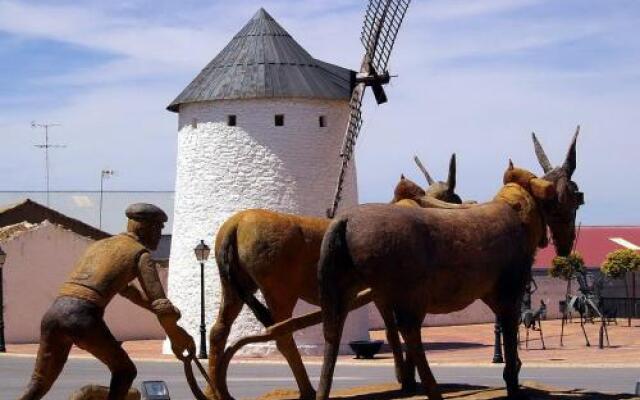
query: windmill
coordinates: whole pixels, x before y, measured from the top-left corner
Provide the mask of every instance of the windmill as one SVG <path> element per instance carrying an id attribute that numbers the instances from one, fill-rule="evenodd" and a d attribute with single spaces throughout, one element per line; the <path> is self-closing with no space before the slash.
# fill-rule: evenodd
<path id="1" fill-rule="evenodd" d="M 327 217 L 333 218 L 340 203 L 345 174 L 354 151 L 355 144 L 363 124 L 362 113 L 362 104 L 366 87 L 370 86 L 378 105 L 385 103 L 388 101 L 383 85 L 390 83 L 390 75 L 387 69 L 390 56 L 405 15 L 411 0 L 370 0 L 365 15 L 361 38 L 365 51 L 359 73 L 355 76 L 351 99 L 349 104 L 350 112 L 340 155 L 341 161 L 341 166 L 335 191 L 333 204 L 327 211 Z"/>

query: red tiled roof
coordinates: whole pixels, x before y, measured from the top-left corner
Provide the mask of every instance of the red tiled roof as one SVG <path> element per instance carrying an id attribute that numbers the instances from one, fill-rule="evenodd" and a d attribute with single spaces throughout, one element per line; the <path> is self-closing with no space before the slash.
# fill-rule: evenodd
<path id="1" fill-rule="evenodd" d="M 583 256 L 586 266 L 592 268 L 600 266 L 608 253 L 626 247 L 611 240 L 613 238 L 621 238 L 640 247 L 640 226 L 582 226 L 579 233 L 575 250 Z M 546 269 L 550 268 L 552 259 L 556 256 L 554 247 L 550 244 L 547 248 L 539 250 L 534 263 L 534 268 L 539 269 Z"/>

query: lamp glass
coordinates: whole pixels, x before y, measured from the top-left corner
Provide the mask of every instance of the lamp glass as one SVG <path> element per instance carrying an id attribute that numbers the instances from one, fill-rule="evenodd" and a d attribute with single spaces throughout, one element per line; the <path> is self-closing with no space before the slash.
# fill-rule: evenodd
<path id="1" fill-rule="evenodd" d="M 209 246 L 206 245 L 202 239 L 199 244 L 195 247 L 194 252 L 196 257 L 199 262 L 204 262 L 208 260 L 210 254 L 210 250 Z"/>

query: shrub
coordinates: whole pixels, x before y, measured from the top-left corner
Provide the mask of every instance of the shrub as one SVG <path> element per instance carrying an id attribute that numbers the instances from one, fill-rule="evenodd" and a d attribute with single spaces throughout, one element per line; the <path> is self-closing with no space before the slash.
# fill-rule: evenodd
<path id="1" fill-rule="evenodd" d="M 573 252 L 567 257 L 556 256 L 552 261 L 552 266 L 548 272 L 550 276 L 557 278 L 561 278 L 568 281 L 574 277 L 576 273 L 581 272 L 585 270 L 584 261 L 581 255 L 577 252 Z"/>
<path id="2" fill-rule="evenodd" d="M 640 267 L 640 254 L 633 250 L 629 249 L 621 249 L 612 252 L 607 255 L 606 258 L 601 267 L 601 272 L 606 276 L 610 278 L 621 278 L 628 272 L 632 272 L 637 271 Z"/>

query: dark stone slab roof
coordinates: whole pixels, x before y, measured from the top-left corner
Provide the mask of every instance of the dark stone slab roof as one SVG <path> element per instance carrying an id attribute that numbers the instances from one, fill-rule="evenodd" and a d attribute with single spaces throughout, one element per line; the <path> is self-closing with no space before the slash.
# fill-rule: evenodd
<path id="1" fill-rule="evenodd" d="M 37 224 L 47 220 L 52 223 L 59 225 L 80 235 L 96 240 L 107 238 L 111 235 L 76 219 L 72 218 L 29 199 L 25 199 L 20 202 L 0 209 L 0 228 L 24 222 Z"/>
<path id="2" fill-rule="evenodd" d="M 290 36 L 262 7 L 230 42 L 199 74 L 167 108 L 171 111 L 178 112 L 180 104 L 205 101 L 231 99 L 264 98 L 285 98 L 285 97 L 347 100 L 351 97 L 352 83 L 355 72 L 350 70 L 315 59 Z"/>

